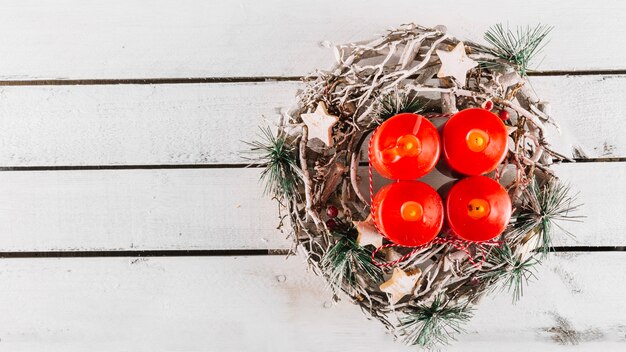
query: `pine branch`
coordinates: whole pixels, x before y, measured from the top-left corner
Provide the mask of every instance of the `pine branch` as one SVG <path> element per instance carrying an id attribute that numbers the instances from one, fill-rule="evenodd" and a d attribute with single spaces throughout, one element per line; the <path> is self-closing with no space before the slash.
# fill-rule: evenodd
<path id="1" fill-rule="evenodd" d="M 580 208 L 581 204 L 574 204 L 576 196 L 569 196 L 570 190 L 570 186 L 563 183 L 556 179 L 549 181 L 545 184 L 541 185 L 534 179 L 524 192 L 521 205 L 517 213 L 514 217 L 511 227 L 510 234 L 514 236 L 527 236 L 535 231 L 538 238 L 539 246 L 538 250 L 545 254 L 549 252 L 552 245 L 553 229 L 556 227 L 569 236 L 574 236 L 561 226 L 559 222 L 564 221 L 580 221 L 584 216 L 575 215 L 571 214 Z"/>
<path id="2" fill-rule="evenodd" d="M 501 24 L 490 27 L 484 35 L 485 40 L 493 46 L 489 51 L 494 55 L 510 62 L 516 66 L 521 76 L 526 76 L 530 63 L 535 57 L 545 46 L 548 42 L 543 42 L 554 27 L 539 24 L 535 28 L 528 27 L 518 27 L 512 31 L 507 25 L 507 29 Z"/>
<path id="3" fill-rule="evenodd" d="M 257 154 L 256 158 L 246 158 L 252 161 L 265 163 L 265 167 L 260 176 L 260 180 L 265 183 L 264 194 L 273 196 L 280 199 L 287 197 L 297 196 L 297 188 L 301 183 L 301 171 L 297 164 L 295 148 L 286 142 L 286 136 L 279 134 L 275 136 L 272 132 L 269 127 L 260 128 L 259 140 L 248 142 L 244 141 L 250 148 L 250 153 Z"/>
<path id="4" fill-rule="evenodd" d="M 359 245 L 349 237 L 347 233 L 332 232 L 338 239 L 334 246 L 326 252 L 321 261 L 321 267 L 329 278 L 329 282 L 333 288 L 338 289 L 341 285 L 346 284 L 354 288 L 357 286 L 357 274 L 361 274 L 365 277 L 375 282 L 380 282 L 382 279 L 382 272 L 380 268 L 372 263 L 370 251 Z M 350 228 L 349 232 L 355 231 L 355 228 Z"/>
<path id="5" fill-rule="evenodd" d="M 444 301 L 445 295 L 438 295 L 430 305 L 418 305 L 415 310 L 400 319 L 400 324 L 397 326 L 404 342 L 411 345 L 418 345 L 430 349 L 441 345 L 445 345 L 449 344 L 451 340 L 455 340 L 455 334 L 464 332 L 463 325 L 469 321 L 472 316 L 471 309 L 466 306 Z"/>
<path id="6" fill-rule="evenodd" d="M 505 244 L 500 247 L 493 248 L 488 256 L 487 261 L 493 265 L 496 269 L 479 274 L 478 277 L 486 282 L 490 285 L 492 291 L 498 288 L 502 291 L 506 291 L 512 294 L 512 299 L 513 303 L 517 302 L 523 294 L 524 286 L 528 284 L 531 279 L 536 279 L 536 271 L 534 266 L 541 262 L 532 256 L 524 260 L 514 254 L 508 244 Z"/>
<path id="7" fill-rule="evenodd" d="M 380 120 L 384 121 L 400 113 L 421 113 L 424 109 L 424 103 L 416 96 L 409 97 L 406 93 L 393 92 L 386 95 L 379 100 L 378 115 Z"/>

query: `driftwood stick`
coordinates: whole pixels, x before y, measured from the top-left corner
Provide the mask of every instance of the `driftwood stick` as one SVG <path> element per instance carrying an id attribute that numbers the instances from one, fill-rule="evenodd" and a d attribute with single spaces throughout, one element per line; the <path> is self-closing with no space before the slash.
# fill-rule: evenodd
<path id="1" fill-rule="evenodd" d="M 325 203 L 341 182 L 345 173 L 349 168 L 342 164 L 336 161 L 331 167 L 331 169 L 327 176 L 325 181 L 324 188 L 321 194 L 320 201 L 321 204 Z"/>
<path id="2" fill-rule="evenodd" d="M 369 198 L 366 198 L 362 193 L 360 189 L 358 178 L 358 170 L 360 159 L 360 153 L 361 147 L 366 137 L 366 134 L 362 134 L 358 140 L 351 154 L 350 165 L 350 178 L 352 187 L 355 193 L 359 199 L 365 206 L 369 205 Z"/>
<path id="3" fill-rule="evenodd" d="M 318 215 L 316 210 L 313 209 L 312 197 L 312 183 L 309 172 L 307 163 L 306 154 L 306 147 L 308 139 L 308 130 L 307 126 L 303 126 L 302 135 L 300 142 L 299 152 L 300 164 L 302 171 L 302 179 L 304 184 L 305 192 L 305 206 L 307 217 L 311 217 L 317 227 L 321 224 L 321 220 Z"/>
<path id="4" fill-rule="evenodd" d="M 453 92 L 441 92 L 441 110 L 443 114 L 453 114 L 458 112 L 456 101 L 456 97 Z M 442 86 L 449 86 L 447 87 L 453 86 L 453 82 L 448 79 L 444 78 L 440 80 Z"/>

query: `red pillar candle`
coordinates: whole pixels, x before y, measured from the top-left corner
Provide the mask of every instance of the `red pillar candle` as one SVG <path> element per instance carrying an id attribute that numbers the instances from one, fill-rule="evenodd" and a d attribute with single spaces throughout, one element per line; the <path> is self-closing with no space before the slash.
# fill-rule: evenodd
<path id="1" fill-rule="evenodd" d="M 505 126 L 499 117 L 487 110 L 479 108 L 470 108 L 462 111 L 452 116 L 445 125 L 443 131 L 443 148 L 445 159 L 452 169 L 466 175 L 480 175 L 494 170 L 503 160 L 507 151 L 508 134 Z"/>
<path id="2" fill-rule="evenodd" d="M 504 231 L 510 220 L 512 209 L 510 197 L 504 188 L 497 182 L 485 176 L 472 176 L 458 181 L 450 190 L 446 199 L 446 216 L 449 227 L 456 236 L 468 241 L 487 241 L 499 235 Z"/>
<path id="3" fill-rule="evenodd" d="M 373 218 L 378 228 L 384 236 L 394 243 L 406 246 L 419 246 L 427 243 L 437 236 L 443 226 L 443 203 L 437 192 L 427 184 L 417 181 L 399 181 L 385 186 L 377 192 L 373 200 L 371 210 Z"/>
<path id="4" fill-rule="evenodd" d="M 428 173 L 435 167 L 440 155 L 440 141 L 438 133 L 433 124 L 421 115 L 409 113 L 402 113 L 392 117 L 380 125 L 371 138 L 369 154 L 372 167 L 385 178 L 399 180 L 409 180 L 416 179 Z"/>

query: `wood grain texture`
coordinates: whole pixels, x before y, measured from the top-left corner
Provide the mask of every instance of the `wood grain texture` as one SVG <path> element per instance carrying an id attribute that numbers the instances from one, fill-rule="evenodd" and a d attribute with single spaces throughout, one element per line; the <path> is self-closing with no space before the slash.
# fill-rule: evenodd
<path id="1" fill-rule="evenodd" d="M 260 169 L 187 169 L 176 170 L 34 171 L 0 172 L 0 251 L 110 250 L 213 249 L 290 248 L 291 242 L 275 228 L 279 221 L 277 205 L 262 194 L 262 187 L 257 183 Z M 626 224 L 623 214 L 626 210 L 622 197 L 626 190 L 623 180 L 626 175 L 626 163 L 582 163 L 558 165 L 556 170 L 562 178 L 580 192 L 580 201 L 585 204 L 582 212 L 589 217 L 582 223 L 568 223 L 564 224 L 576 237 L 560 236 L 555 245 L 590 246 L 618 246 L 626 244 L 626 234 L 622 231 Z"/>
<path id="2" fill-rule="evenodd" d="M 275 120 L 276 107 L 291 105 L 297 84 L 208 84 L 174 85 L 21 87 L 0 87 L 0 120 L 2 124 L 0 131 L 0 166 L 104 165 L 220 163 L 243 162 L 241 151 L 248 148 L 241 140 L 253 140 L 264 115 Z"/>
<path id="3" fill-rule="evenodd" d="M 260 248 L 286 248 L 287 242 L 277 229 L 278 219 L 277 205 L 261 194 L 261 189 L 257 182 L 258 170 L 228 169 L 218 170 L 129 170 L 34 172 L 0 172 L 0 248 L 5 251 L 55 250 L 207 249 Z"/>
<path id="4" fill-rule="evenodd" d="M 62 3 L 27 0 L 5 0 L 0 15 L 0 32 L 7 33 L 0 44 L 1 78 L 9 80 L 40 79 L 73 79 L 169 77 L 298 76 L 331 66 L 334 60 L 329 45 L 367 39 L 403 23 L 416 22 L 430 26 L 444 24 L 452 34 L 464 39 L 480 40 L 487 27 L 499 22 L 515 25 L 531 25 L 539 22 L 555 26 L 551 41 L 538 68 L 544 70 L 572 70 L 625 69 L 625 52 L 609 49 L 625 47 L 626 29 L 621 21 L 626 14 L 626 4 L 617 0 L 594 2 L 579 0 L 562 3 L 533 0 L 503 4 L 495 0 L 484 1 L 479 4 L 449 0 L 435 2 L 399 1 L 393 6 L 383 6 L 377 1 L 319 1 L 313 4 L 307 1 L 252 0 L 220 1 L 186 0 L 182 1 L 152 0 L 130 1 L 120 0 L 92 3 L 79 0 L 66 0 Z"/>
<path id="5" fill-rule="evenodd" d="M 280 110 L 289 108 L 293 104 L 295 93 L 301 84 L 294 82 L 262 83 L 157 85 L 68 86 L 40 87 L 0 87 L 0 167 L 17 166 L 52 166 L 246 163 L 240 152 L 247 147 L 240 141 L 255 139 L 258 132 L 258 125 L 277 121 Z M 626 140 L 620 135 L 626 124 L 621 112 L 626 110 L 626 98 L 623 88 L 626 84 L 626 76 L 618 76 L 532 77 L 532 84 L 542 99 L 550 101 L 554 116 L 561 125 L 561 136 L 549 129 L 555 149 L 572 156 L 572 146 L 580 145 L 588 157 L 626 157 Z M 591 125 L 596 130 L 590 134 Z"/>
<path id="6" fill-rule="evenodd" d="M 286 259 L 279 257 L 232 257 L 228 258 L 116 258 L 9 260 L 0 260 L 0 272 L 5 289 L 0 291 L 0 334 L 3 350 L 32 351 L 136 350 L 143 351 L 355 351 L 359 350 L 416 351 L 393 341 L 378 322 L 366 320 L 359 309 L 346 299 L 334 305 L 322 279 L 307 271 L 300 257 Z M 626 275 L 626 253 L 554 254 L 539 270 L 537 280 L 528 286 L 521 301 L 516 305 L 511 305 L 509 293 L 497 293 L 483 300 L 467 330 L 449 351 L 484 351 L 485 346 L 496 344 L 501 351 L 579 351 L 600 348 L 607 352 L 624 350 L 626 329 L 626 308 L 621 290 L 606 290 L 606 284 Z"/>

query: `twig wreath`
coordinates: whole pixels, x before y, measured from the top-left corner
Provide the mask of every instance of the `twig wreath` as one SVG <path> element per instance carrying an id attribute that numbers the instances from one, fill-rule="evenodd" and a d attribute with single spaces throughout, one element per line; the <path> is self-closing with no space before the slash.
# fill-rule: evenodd
<path id="1" fill-rule="evenodd" d="M 287 212 L 281 216 L 281 226 L 286 217 L 291 223 L 294 243 L 317 274 L 324 276 L 336 293 L 343 291 L 368 315 L 382 322 L 393 335 L 407 343 L 431 348 L 450 342 L 472 315 L 472 308 L 486 293 L 503 289 L 512 293 L 514 301 L 519 299 L 528 280 L 535 277 L 535 266 L 550 251 L 554 229 L 560 220 L 576 220 L 571 212 L 577 208 L 568 194 L 569 188 L 558 180 L 549 165 L 567 158 L 551 149 L 544 132 L 547 124 L 557 125 L 550 115 L 550 105 L 537 97 L 526 78 L 529 62 L 540 49 L 551 28 L 543 26 L 512 31 L 500 25 L 492 27 L 484 36 L 490 47 L 470 42 L 463 43 L 447 34 L 445 27 L 426 28 L 410 23 L 373 40 L 337 46 L 335 50 L 337 66 L 305 80 L 305 87 L 297 93 L 298 103 L 280 120 L 277 133 L 263 128 L 263 140 L 249 143 L 265 166 L 262 175 L 266 193 L 274 197 Z M 457 113 L 473 107 L 496 112 L 506 127 L 507 151 L 495 171 L 486 175 L 500 182 L 510 197 L 512 217 L 507 228 L 488 249 L 479 243 L 452 239 L 443 231 L 426 245 L 407 247 L 390 244 L 372 221 L 366 179 L 363 175 L 366 140 L 383 122 L 401 113 L 419 114 L 430 121 L 443 121 Z"/>

